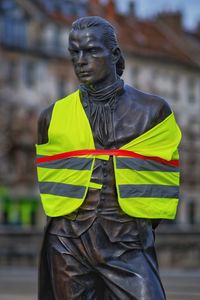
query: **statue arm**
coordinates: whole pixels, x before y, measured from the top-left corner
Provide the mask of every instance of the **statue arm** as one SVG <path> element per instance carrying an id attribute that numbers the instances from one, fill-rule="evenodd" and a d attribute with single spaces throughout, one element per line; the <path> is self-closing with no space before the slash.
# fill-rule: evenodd
<path id="1" fill-rule="evenodd" d="M 155 123 L 154 126 L 161 122 L 172 113 L 172 111 L 169 105 L 166 101 L 162 99 L 160 107 L 158 109 L 157 113 L 155 117 L 154 122 Z M 162 221 L 161 219 L 152 219 L 151 221 L 153 229 L 156 229 L 158 226 Z"/>
<path id="2" fill-rule="evenodd" d="M 37 143 L 40 144 L 44 144 L 48 142 L 48 131 L 52 114 L 53 109 L 54 105 L 55 104 L 52 104 L 41 112 L 38 122 L 38 138 Z"/>
<path id="3" fill-rule="evenodd" d="M 160 98 L 161 101 L 160 102 L 159 100 L 160 104 L 157 108 L 153 122 L 152 127 L 158 124 L 164 120 L 166 118 L 172 113 L 172 111 L 168 103 L 164 100 Z"/>

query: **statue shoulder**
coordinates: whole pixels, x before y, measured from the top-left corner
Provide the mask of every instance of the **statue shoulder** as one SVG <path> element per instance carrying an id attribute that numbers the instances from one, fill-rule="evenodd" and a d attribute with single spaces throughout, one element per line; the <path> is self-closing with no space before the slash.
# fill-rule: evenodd
<path id="1" fill-rule="evenodd" d="M 40 114 L 38 121 L 38 144 L 43 144 L 48 142 L 48 129 L 50 124 L 52 113 L 55 103 L 52 104 L 43 110 Z"/>
<path id="2" fill-rule="evenodd" d="M 43 144 L 48 142 L 48 131 L 52 115 L 53 110 L 56 103 L 59 104 L 63 102 L 64 101 L 68 101 L 72 98 L 70 97 L 77 92 L 79 91 L 77 90 L 74 92 L 73 92 L 70 94 L 61 99 L 59 99 L 52 104 L 45 108 L 40 114 L 38 121 L 38 144 Z"/>
<path id="3" fill-rule="evenodd" d="M 125 88 L 125 92 L 128 96 L 134 103 L 137 108 L 145 111 L 149 113 L 156 122 L 157 123 L 161 122 L 163 120 L 169 115 L 173 112 L 172 111 L 169 105 L 166 100 L 161 97 L 157 95 L 150 94 L 140 90 L 134 88 L 130 86 L 126 85 Z"/>

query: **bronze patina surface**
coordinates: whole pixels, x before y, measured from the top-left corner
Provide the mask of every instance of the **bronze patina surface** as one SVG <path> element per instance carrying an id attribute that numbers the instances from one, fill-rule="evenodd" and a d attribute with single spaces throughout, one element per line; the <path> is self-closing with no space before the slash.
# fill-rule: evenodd
<path id="1" fill-rule="evenodd" d="M 159 275 L 154 245 L 154 230 L 160 220 L 139 219 L 131 217 L 122 212 L 118 204 L 116 191 L 112 156 L 107 162 L 97 158 L 92 176 L 92 181 L 103 185 L 101 190 L 90 188 L 83 204 L 78 210 L 69 215 L 49 219 L 45 234 L 40 263 L 39 292 L 39 300 L 101 299 L 165 300 L 165 295 Z M 69 50 L 76 75 L 80 82 L 80 95 L 82 104 L 91 126 L 96 149 L 117 149 L 139 136 L 166 118 L 171 112 L 167 103 L 157 96 L 149 95 L 126 85 L 120 77 L 124 68 L 124 61 L 116 39 L 113 27 L 106 21 L 99 17 L 86 17 L 77 20 L 72 26 L 69 38 Z M 48 131 L 53 105 L 43 111 L 39 120 L 38 143 L 42 144 L 48 142 Z"/>

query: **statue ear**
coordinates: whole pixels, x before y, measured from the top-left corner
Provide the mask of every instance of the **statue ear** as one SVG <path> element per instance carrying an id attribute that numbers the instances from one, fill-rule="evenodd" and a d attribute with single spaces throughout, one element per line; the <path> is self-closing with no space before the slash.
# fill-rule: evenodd
<path id="1" fill-rule="evenodd" d="M 116 64 L 120 58 L 121 54 L 121 51 L 119 47 L 116 47 L 112 49 L 112 60 L 113 64 Z"/>

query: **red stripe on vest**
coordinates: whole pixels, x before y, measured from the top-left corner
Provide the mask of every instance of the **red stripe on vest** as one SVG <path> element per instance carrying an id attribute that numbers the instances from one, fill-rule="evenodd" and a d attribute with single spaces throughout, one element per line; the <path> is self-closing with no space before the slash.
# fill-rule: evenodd
<path id="1" fill-rule="evenodd" d="M 94 149 L 85 149 L 83 150 L 78 150 L 67 152 L 56 154 L 54 155 L 41 157 L 36 159 L 37 164 L 45 162 L 57 160 L 67 158 L 78 156 L 90 155 L 94 155 L 96 156 L 101 155 L 120 156 L 137 158 L 147 160 L 151 160 L 159 162 L 177 167 L 179 166 L 179 160 L 172 160 L 168 161 L 157 157 L 144 156 L 131 151 L 126 150 L 114 149 L 107 150 L 103 149 L 98 150 Z"/>

